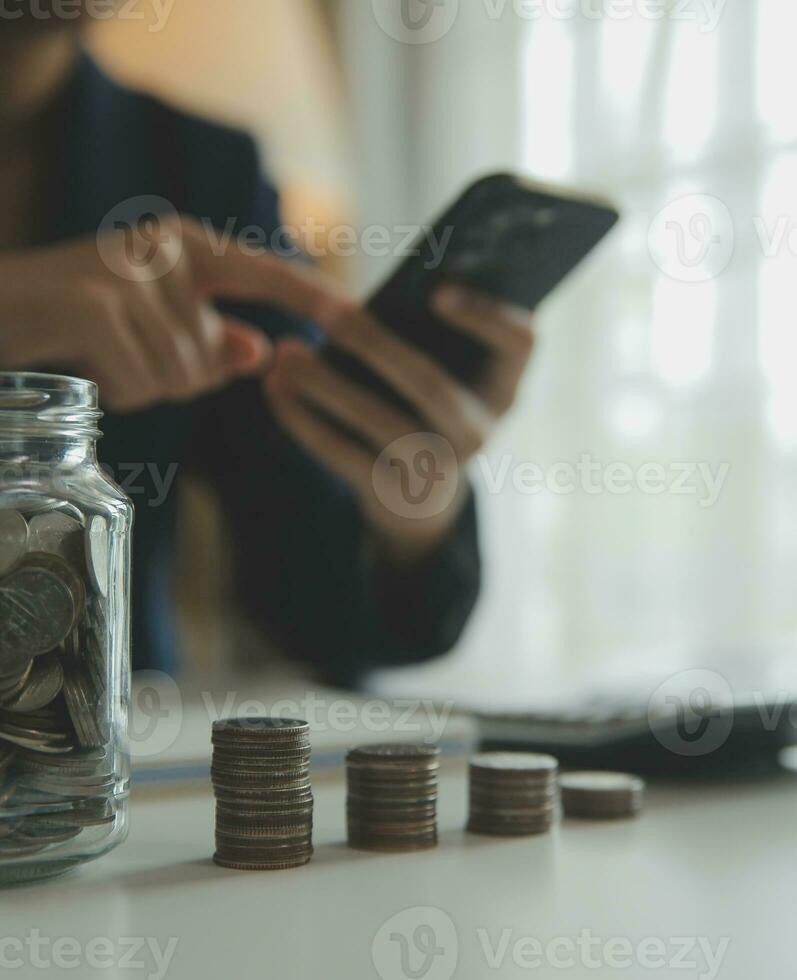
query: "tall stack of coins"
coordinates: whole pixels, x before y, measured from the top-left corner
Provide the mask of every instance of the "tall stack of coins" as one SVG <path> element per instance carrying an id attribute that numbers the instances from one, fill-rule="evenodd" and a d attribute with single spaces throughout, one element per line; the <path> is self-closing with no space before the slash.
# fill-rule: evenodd
<path id="1" fill-rule="evenodd" d="M 108 798 L 118 783 L 110 727 L 110 708 L 106 694 L 108 627 L 105 613 L 108 571 L 108 539 L 105 518 L 95 516 L 87 519 L 73 508 L 26 514 L 17 510 L 0 510 L 0 808 L 11 814 L 0 820 L 0 860 L 23 856 L 79 833 L 81 829 L 114 820 Z M 58 818 L 28 815 L 32 805 L 60 802 L 69 813 Z"/>
<path id="2" fill-rule="evenodd" d="M 566 815 L 594 819 L 606 819 L 636 816 L 642 809 L 645 785 L 642 779 L 632 775 L 613 772 L 575 772 L 562 775 L 559 782 L 563 809 Z"/>
<path id="3" fill-rule="evenodd" d="M 552 756 L 528 753 L 497 752 L 474 755 L 470 761 L 470 809 L 467 830 L 473 833 L 498 836 L 523 836 L 545 832 L 552 826 L 555 810 L 558 763 Z"/>
<path id="4" fill-rule="evenodd" d="M 439 766 L 439 748 L 426 745 L 386 744 L 356 748 L 347 754 L 347 816 L 349 845 L 357 849 L 387 852 L 420 850 L 437 845 L 437 777 Z"/>
<path id="5" fill-rule="evenodd" d="M 238 870 L 273 870 L 297 867 L 308 863 L 313 853 L 312 840 L 313 798 L 309 774 L 310 752 L 309 726 L 305 721 L 277 718 L 241 718 L 214 722 L 212 738 L 213 746 L 212 778 L 216 802 L 216 850 L 214 861 L 221 866 Z"/>

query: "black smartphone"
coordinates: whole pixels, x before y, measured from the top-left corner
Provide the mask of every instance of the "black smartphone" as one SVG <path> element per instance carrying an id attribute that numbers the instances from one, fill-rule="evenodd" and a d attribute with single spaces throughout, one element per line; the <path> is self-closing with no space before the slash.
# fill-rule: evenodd
<path id="1" fill-rule="evenodd" d="M 441 363 L 452 374 L 467 385 L 477 384 L 491 354 L 483 344 L 446 324 L 431 310 L 430 295 L 442 282 L 455 282 L 531 311 L 573 270 L 616 224 L 620 215 L 610 204 L 593 198 L 551 188 L 508 174 L 496 174 L 479 180 L 430 228 L 420 235 L 405 261 L 367 303 L 367 309 L 387 327 Z M 381 379 L 359 361 L 329 343 L 323 357 L 346 377 L 403 405 L 403 400 Z"/>

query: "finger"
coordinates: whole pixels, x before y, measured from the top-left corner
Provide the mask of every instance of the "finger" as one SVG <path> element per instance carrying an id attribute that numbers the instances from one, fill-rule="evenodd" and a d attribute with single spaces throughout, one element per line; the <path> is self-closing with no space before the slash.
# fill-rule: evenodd
<path id="1" fill-rule="evenodd" d="M 264 334 L 233 317 L 227 316 L 222 319 L 222 348 L 220 358 L 223 370 L 228 375 L 251 375 L 260 373 L 266 369 L 273 356 L 273 347 Z"/>
<path id="2" fill-rule="evenodd" d="M 209 380 L 193 340 L 182 324 L 163 303 L 155 283 L 138 283 L 128 295 L 128 310 L 130 318 L 150 359 L 169 394 L 178 399 L 187 397 L 204 387 Z"/>
<path id="3" fill-rule="evenodd" d="M 433 302 L 436 311 L 447 323 L 480 341 L 492 355 L 488 360 L 482 376 L 473 389 L 500 415 L 509 409 L 515 400 L 517 390 L 534 350 L 535 342 L 532 317 L 527 311 L 505 304 L 498 303 L 489 298 L 458 287 L 445 286 L 436 293 Z"/>
<path id="4" fill-rule="evenodd" d="M 318 459 L 360 493 L 365 493 L 370 486 L 373 461 L 370 453 L 349 440 L 332 426 L 319 418 L 315 412 L 279 383 L 277 376 L 273 371 L 266 380 L 266 387 L 275 415 L 282 425 L 307 452 Z"/>
<path id="5" fill-rule="evenodd" d="M 495 353 L 514 359 L 527 360 L 534 346 L 533 319 L 531 314 L 517 307 L 498 302 L 478 293 L 453 285 L 444 285 L 433 295 L 433 305 L 436 312 L 445 318 L 448 322 L 477 339 Z"/>
<path id="6" fill-rule="evenodd" d="M 232 243 L 220 254 L 212 249 L 208 234 L 196 222 L 184 220 L 183 232 L 184 244 L 190 259 L 195 282 L 202 295 L 208 297 L 238 299 L 272 304 L 303 318 L 312 320 L 322 326 L 353 305 L 333 282 L 293 262 L 283 260 L 269 254 L 254 255 L 243 251 L 237 243 Z"/>
<path id="7" fill-rule="evenodd" d="M 298 341 L 286 341 L 279 346 L 275 368 L 279 383 L 283 383 L 295 394 L 312 403 L 362 437 L 378 454 L 394 441 L 415 430 L 417 426 L 409 416 L 390 406 L 377 396 L 354 384 L 324 363 L 317 353 Z"/>
<path id="8" fill-rule="evenodd" d="M 223 330 L 220 315 L 207 303 L 202 301 L 197 292 L 187 257 L 182 252 L 182 257 L 167 274 L 157 281 L 165 303 L 175 318 L 180 321 L 186 331 L 192 339 L 198 355 L 207 374 L 211 375 L 219 370 L 219 360 L 223 342 Z"/>
<path id="9" fill-rule="evenodd" d="M 157 402 L 162 392 L 149 364 L 136 343 L 130 325 L 121 324 L 117 327 L 108 327 L 103 346 L 97 348 L 98 356 L 94 365 L 87 363 L 88 373 L 97 381 L 101 401 L 113 410 L 122 412 L 145 408 Z"/>
<path id="10" fill-rule="evenodd" d="M 125 316 L 123 307 L 117 299 L 105 297 L 101 311 L 92 303 L 92 314 L 88 335 L 90 352 L 84 362 L 88 374 L 98 383 L 101 400 L 114 410 L 122 411 L 142 408 L 155 402 L 162 394 L 154 367 L 144 352 L 132 326 Z"/>
<path id="11" fill-rule="evenodd" d="M 335 343 L 370 367 L 402 395 L 435 432 L 445 436 L 454 446 L 460 456 L 466 458 L 483 445 L 491 423 L 488 409 L 471 390 L 460 384 L 431 358 L 394 335 L 360 308 L 332 324 L 329 333 Z"/>

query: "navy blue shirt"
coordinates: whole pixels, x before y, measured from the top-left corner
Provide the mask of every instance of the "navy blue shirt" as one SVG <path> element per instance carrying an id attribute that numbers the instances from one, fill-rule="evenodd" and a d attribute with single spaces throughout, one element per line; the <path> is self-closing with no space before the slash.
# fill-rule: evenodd
<path id="1" fill-rule="evenodd" d="M 273 422 L 258 381 L 245 381 L 187 405 L 167 404 L 131 415 L 106 414 L 99 457 L 120 480 L 134 487 L 133 667 L 171 670 L 175 663 L 172 592 L 176 493 L 154 506 L 162 494 L 157 481 L 171 472 L 193 472 L 210 481 L 219 496 L 233 536 L 239 590 L 245 608 L 288 652 L 314 666 L 328 681 L 352 685 L 369 668 L 418 662 L 442 654 L 455 643 L 477 600 L 480 578 L 475 509 L 471 500 L 448 543 L 422 568 L 405 577 L 375 572 L 369 565 L 359 507 L 347 486 L 301 451 Z M 49 244 L 96 232 L 110 210 L 143 194 L 163 197 L 181 212 L 225 229 L 233 217 L 236 230 L 252 224 L 270 235 L 280 224 L 277 193 L 262 176 L 255 145 L 246 135 L 179 112 L 155 100 L 115 85 L 84 55 L 61 100 L 56 117 L 50 190 L 40 239 Z M 275 310 L 231 307 L 232 311 L 260 327 L 272 338 L 291 332 L 318 343 L 317 331 Z"/>

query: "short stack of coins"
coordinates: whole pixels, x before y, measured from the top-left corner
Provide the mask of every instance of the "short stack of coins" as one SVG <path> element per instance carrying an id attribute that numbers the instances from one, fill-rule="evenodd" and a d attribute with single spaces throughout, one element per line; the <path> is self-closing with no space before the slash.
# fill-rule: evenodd
<path id="1" fill-rule="evenodd" d="M 560 790 L 563 810 L 566 815 L 590 819 L 609 819 L 636 816 L 642 809 L 645 788 L 643 780 L 635 776 L 623 773 L 598 771 L 596 772 L 576 772 L 564 774 L 560 777 Z"/>
<path id="2" fill-rule="evenodd" d="M 556 799 L 557 760 L 553 756 L 530 753 L 495 752 L 476 755 L 471 758 L 469 769 L 469 819 L 467 828 L 469 832 L 497 836 L 523 836 L 541 833 L 550 829 L 554 818 Z"/>
<path id="3" fill-rule="evenodd" d="M 113 823 L 115 816 L 114 793 L 121 788 L 111 728 L 107 690 L 109 627 L 107 617 L 109 582 L 109 539 L 106 519 L 99 515 L 87 516 L 71 507 L 29 513 L 11 509 L 0 510 L 0 809 L 7 812 L 0 820 L 0 861 L 23 857 L 79 834 L 83 829 Z M 43 813 L 33 816 L 30 811 L 38 806 Z M 54 804 L 63 805 L 63 812 L 56 814 Z"/>
<path id="4" fill-rule="evenodd" d="M 401 852 L 427 849 L 437 845 L 437 813 L 439 753 L 438 747 L 420 744 L 383 744 L 356 748 L 349 752 L 346 759 L 347 777 L 347 817 L 349 845 L 355 849 L 386 852 Z"/>
<path id="5" fill-rule="evenodd" d="M 211 773 L 216 802 L 216 852 L 213 859 L 218 865 L 232 869 L 257 871 L 287 869 L 306 865 L 312 857 L 313 798 L 309 773 L 311 751 L 309 725 L 301 720 L 256 717 L 217 721 L 213 726 L 213 757 Z"/>

